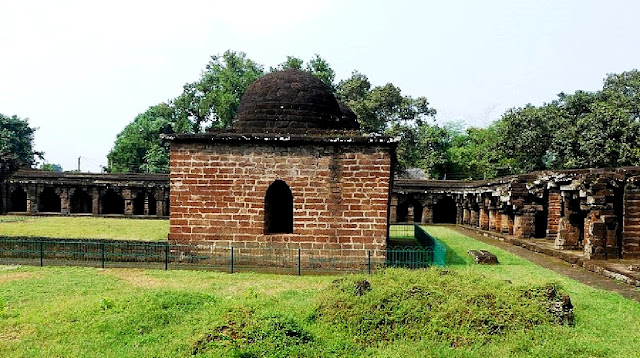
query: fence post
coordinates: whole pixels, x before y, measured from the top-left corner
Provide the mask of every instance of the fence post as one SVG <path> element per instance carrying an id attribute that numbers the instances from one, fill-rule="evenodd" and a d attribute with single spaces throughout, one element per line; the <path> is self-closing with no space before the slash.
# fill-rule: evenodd
<path id="1" fill-rule="evenodd" d="M 301 250 L 299 247 L 298 252 L 298 276 L 301 276 Z"/>
<path id="2" fill-rule="evenodd" d="M 230 260 L 230 273 L 234 274 L 234 249 L 235 248 L 231 247 Z"/>
<path id="3" fill-rule="evenodd" d="M 43 266 L 44 252 L 44 242 L 42 241 L 40 241 L 40 264 L 41 268 Z"/>
<path id="4" fill-rule="evenodd" d="M 105 244 L 103 243 L 101 243 L 101 266 L 103 270 L 105 267 Z"/>
<path id="5" fill-rule="evenodd" d="M 370 276 L 371 272 L 371 252 L 370 250 L 366 251 L 368 252 L 368 273 Z"/>
<path id="6" fill-rule="evenodd" d="M 168 244 L 164 246 L 165 251 L 164 254 L 164 269 L 165 271 L 168 270 L 168 262 L 169 250 L 169 246 Z"/>

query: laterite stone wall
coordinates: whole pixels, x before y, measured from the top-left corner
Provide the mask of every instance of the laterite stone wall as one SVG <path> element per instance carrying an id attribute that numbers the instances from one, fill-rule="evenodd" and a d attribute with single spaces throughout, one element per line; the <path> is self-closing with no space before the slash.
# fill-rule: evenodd
<path id="1" fill-rule="evenodd" d="M 372 257 L 384 257 L 387 235 L 388 209 L 392 167 L 392 154 L 389 146 L 350 144 L 332 145 L 328 143 L 312 143 L 296 146 L 288 146 L 284 143 L 267 144 L 259 143 L 220 143 L 174 142 L 171 148 L 170 198 L 171 202 L 170 229 L 169 240 L 176 242 L 211 242 L 225 246 L 247 247 L 274 246 L 309 249 L 372 250 Z M 266 190 L 276 180 L 284 180 L 294 195 L 293 234 L 265 234 L 264 216 Z"/>

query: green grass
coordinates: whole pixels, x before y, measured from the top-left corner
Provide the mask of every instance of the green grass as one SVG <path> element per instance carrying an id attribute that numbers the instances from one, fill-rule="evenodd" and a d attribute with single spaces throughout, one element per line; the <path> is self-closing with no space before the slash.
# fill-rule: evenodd
<path id="1" fill-rule="evenodd" d="M 168 229 L 168 220 L 150 220 L 115 218 L 81 217 L 47 216 L 0 216 L 0 235 L 7 236 L 47 237 L 56 238 L 91 239 L 110 239 L 152 241 L 161 241 L 167 239 Z"/>
<path id="2" fill-rule="evenodd" d="M 448 245 L 450 266 L 444 271 L 436 269 L 410 271 L 397 269 L 371 275 L 293 276 L 246 273 L 232 274 L 204 271 L 169 271 L 151 270 L 0 266 L 0 357 L 187 357 L 358 357 L 484 357 L 488 356 L 545 357 L 637 357 L 640 350 L 640 305 L 615 293 L 594 289 L 443 227 L 429 227 L 428 231 Z M 523 292 L 537 292 L 552 282 L 570 295 L 575 308 L 575 327 L 570 327 L 548 322 L 543 299 Z M 500 266 L 472 265 L 466 250 L 488 248 L 500 258 Z M 354 293 L 354 284 L 365 279 L 371 283 L 371 290 L 360 296 Z"/>

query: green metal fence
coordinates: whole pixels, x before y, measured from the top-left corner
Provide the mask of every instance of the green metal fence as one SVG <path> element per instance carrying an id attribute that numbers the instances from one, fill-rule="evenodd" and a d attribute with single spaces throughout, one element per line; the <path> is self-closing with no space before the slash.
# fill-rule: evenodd
<path id="1" fill-rule="evenodd" d="M 427 250 L 431 251 L 433 255 L 432 258 L 432 263 L 437 266 L 444 267 L 446 266 L 446 246 L 440 241 L 433 237 L 419 225 L 415 224 L 414 227 L 414 234 L 417 241 Z"/>
<path id="2" fill-rule="evenodd" d="M 46 266 L 57 265 L 102 267 L 124 267 L 170 269 L 197 269 L 218 270 L 231 272 L 256 271 L 302 275 L 310 273 L 357 272 L 370 272 L 387 267 L 397 267 L 418 268 L 430 266 L 433 261 L 433 251 L 419 247 L 388 247 L 386 251 L 374 250 L 326 250 L 271 247 L 239 247 L 221 246 L 214 243 L 190 244 L 175 244 L 151 242 L 68 240 L 56 240 L 44 238 L 34 238 L 0 237 L 0 264 L 16 264 Z"/>

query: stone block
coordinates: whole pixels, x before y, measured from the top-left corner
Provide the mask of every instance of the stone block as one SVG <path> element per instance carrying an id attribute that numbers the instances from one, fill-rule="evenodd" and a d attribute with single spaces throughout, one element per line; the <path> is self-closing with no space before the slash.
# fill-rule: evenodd
<path id="1" fill-rule="evenodd" d="M 468 253 L 470 255 L 474 258 L 477 264 L 487 264 L 492 265 L 497 264 L 499 263 L 497 257 L 493 254 L 486 250 L 469 250 Z"/>

